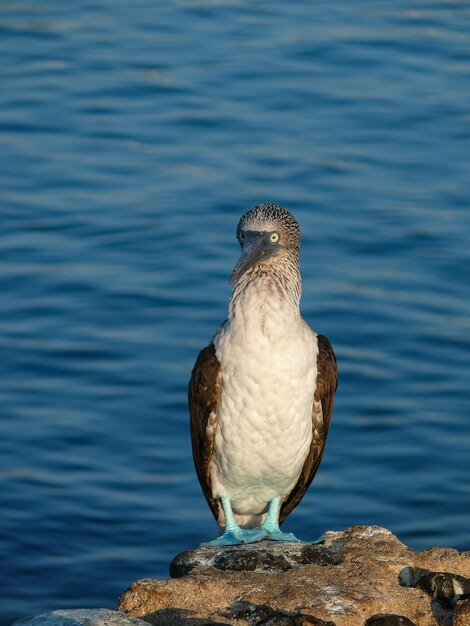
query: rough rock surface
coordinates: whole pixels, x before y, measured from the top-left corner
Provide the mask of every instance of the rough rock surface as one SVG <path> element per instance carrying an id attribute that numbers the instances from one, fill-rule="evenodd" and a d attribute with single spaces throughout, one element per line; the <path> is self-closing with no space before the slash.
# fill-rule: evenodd
<path id="1" fill-rule="evenodd" d="M 266 541 L 235 547 L 219 547 L 203 546 L 177 556 L 169 567 L 173 580 L 144 579 L 136 582 L 119 598 L 119 610 L 159 626 L 206 626 L 223 624 L 277 626 L 456 626 L 469 626 L 470 570 L 470 553 L 462 553 L 450 548 L 434 548 L 420 552 L 413 552 L 386 529 L 374 526 L 356 526 L 341 532 L 329 532 L 322 544 L 291 544 Z"/>
<path id="2" fill-rule="evenodd" d="M 216 550 L 210 546 L 204 545 L 192 550 L 181 553 L 174 558 L 170 565 L 170 577 L 177 578 L 184 576 L 194 570 L 210 567 L 224 571 L 236 571 L 281 572 L 304 564 L 330 565 L 339 564 L 343 559 L 342 555 L 320 544 L 293 543 L 262 541 L 248 545 L 234 546 Z"/>
<path id="3" fill-rule="evenodd" d="M 12 626 L 149 626 L 143 621 L 129 616 L 119 612 L 107 609 L 75 609 L 73 610 L 58 610 L 29 617 L 24 618 L 15 622 Z"/>

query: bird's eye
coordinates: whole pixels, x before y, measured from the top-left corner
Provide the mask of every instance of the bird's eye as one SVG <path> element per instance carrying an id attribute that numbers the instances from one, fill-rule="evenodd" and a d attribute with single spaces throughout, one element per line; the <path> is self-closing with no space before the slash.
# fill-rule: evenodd
<path id="1" fill-rule="evenodd" d="M 270 235 L 270 242 L 273 243 L 277 243 L 279 240 L 279 234 L 276 232 L 275 232 Z"/>
<path id="2" fill-rule="evenodd" d="M 242 230 L 239 235 L 239 238 L 241 242 L 244 240 L 244 234 Z"/>

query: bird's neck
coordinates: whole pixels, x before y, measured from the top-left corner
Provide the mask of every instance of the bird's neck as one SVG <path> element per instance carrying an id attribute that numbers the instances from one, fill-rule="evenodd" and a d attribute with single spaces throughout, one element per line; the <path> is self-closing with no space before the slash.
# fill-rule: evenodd
<path id="1" fill-rule="evenodd" d="M 300 318 L 299 304 L 301 293 L 301 282 L 298 257 L 277 265 L 261 265 L 243 275 L 234 287 L 229 307 L 229 321 L 233 321 L 237 318 L 266 317 L 277 318 L 280 324 L 281 318 L 286 320 Z"/>

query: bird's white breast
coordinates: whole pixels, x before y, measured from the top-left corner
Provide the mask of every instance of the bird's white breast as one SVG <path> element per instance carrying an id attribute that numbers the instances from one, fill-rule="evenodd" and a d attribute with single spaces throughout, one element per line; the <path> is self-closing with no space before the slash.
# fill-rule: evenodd
<path id="1" fill-rule="evenodd" d="M 265 294 L 251 288 L 239 300 L 231 315 L 214 339 L 217 356 L 221 366 L 222 386 L 211 478 L 214 497 L 226 496 L 231 498 L 234 512 L 240 514 L 258 514 L 266 510 L 267 503 L 276 496 L 288 494 L 297 481 L 309 450 L 312 433 L 312 410 L 316 376 L 317 339 L 289 302 L 274 297 L 267 284 Z"/>

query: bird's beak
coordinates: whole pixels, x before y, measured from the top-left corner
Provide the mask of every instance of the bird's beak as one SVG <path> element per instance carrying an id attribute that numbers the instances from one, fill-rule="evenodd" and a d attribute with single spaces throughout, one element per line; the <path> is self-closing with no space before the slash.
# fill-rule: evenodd
<path id="1" fill-rule="evenodd" d="M 278 244 L 271 243 L 269 238 L 271 233 L 267 232 L 245 232 L 241 258 L 235 267 L 230 278 L 230 283 L 236 283 L 244 273 L 254 266 L 262 263 L 276 254 L 279 248 Z"/>

